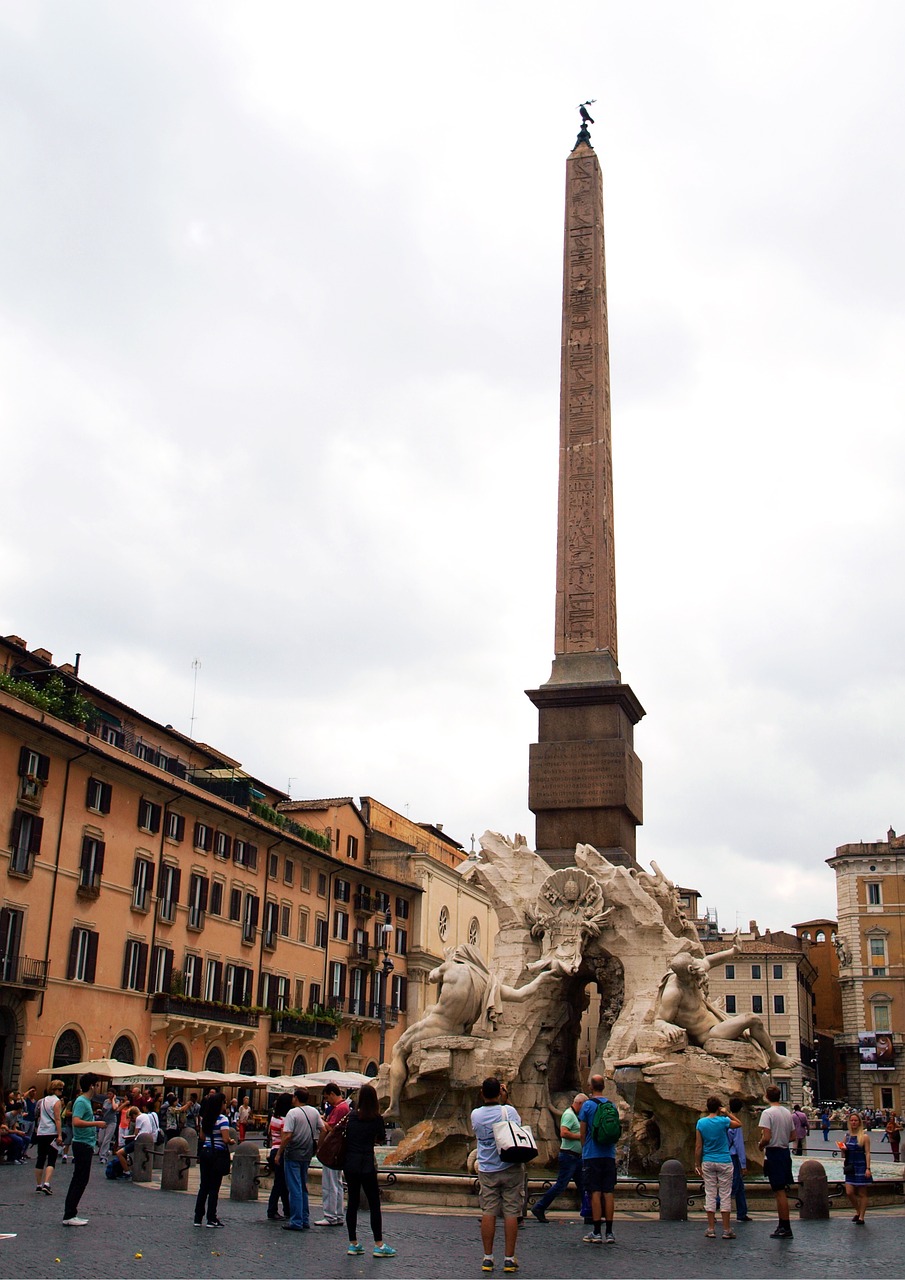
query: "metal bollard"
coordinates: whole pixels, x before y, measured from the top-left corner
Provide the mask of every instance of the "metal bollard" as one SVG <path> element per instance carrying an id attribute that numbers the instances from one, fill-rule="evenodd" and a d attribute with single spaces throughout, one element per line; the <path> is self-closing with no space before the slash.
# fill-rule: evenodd
<path id="1" fill-rule="evenodd" d="M 659 1197 L 660 1201 L 659 1216 L 660 1221 L 688 1221 L 688 1197 L 687 1180 L 684 1168 L 680 1161 L 672 1159 L 662 1163 L 659 1178 Z"/>
<path id="2" fill-rule="evenodd" d="M 180 1137 L 174 1137 L 166 1143 L 163 1159 L 161 1182 L 161 1190 L 174 1191 L 188 1191 L 188 1175 L 191 1159 L 188 1153 L 188 1143 Z"/>
<path id="3" fill-rule="evenodd" d="M 799 1215 L 802 1220 L 825 1220 L 830 1218 L 828 1179 L 822 1164 L 818 1160 L 808 1159 L 801 1164 L 798 1176 L 800 1198 L 798 1202 L 799 1206 Z"/>
<path id="4" fill-rule="evenodd" d="M 152 1181 L 155 1142 L 151 1134 L 140 1134 L 136 1139 L 132 1157 L 132 1181 L 138 1183 L 148 1183 Z"/>
<path id="5" fill-rule="evenodd" d="M 258 1178 L 260 1146 L 249 1139 L 238 1144 L 232 1163 L 230 1186 L 230 1199 L 240 1201 L 256 1201 L 258 1197 L 259 1176 Z"/>

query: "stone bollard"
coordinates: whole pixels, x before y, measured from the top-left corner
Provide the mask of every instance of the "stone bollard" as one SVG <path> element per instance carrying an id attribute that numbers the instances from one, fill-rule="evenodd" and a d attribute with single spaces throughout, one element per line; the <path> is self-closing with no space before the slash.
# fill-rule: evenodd
<path id="1" fill-rule="evenodd" d="M 140 1134 L 136 1139 L 132 1157 L 132 1181 L 138 1183 L 148 1183 L 152 1181 L 155 1145 L 153 1136 L 149 1134 Z"/>
<path id="2" fill-rule="evenodd" d="M 161 1190 L 174 1191 L 188 1191 L 188 1175 L 191 1159 L 188 1153 L 188 1143 L 180 1137 L 173 1137 L 166 1143 L 163 1159 L 161 1182 Z"/>
<path id="3" fill-rule="evenodd" d="M 197 1130 L 189 1126 L 184 1127 L 179 1136 L 187 1143 L 187 1148 L 189 1156 L 193 1160 L 197 1159 L 198 1147 L 198 1135 Z"/>
<path id="4" fill-rule="evenodd" d="M 258 1178 L 260 1146 L 249 1139 L 238 1144 L 232 1161 L 230 1193 L 230 1199 L 240 1201 L 256 1201 L 258 1197 Z"/>
<path id="5" fill-rule="evenodd" d="M 800 1166 L 798 1178 L 800 1201 L 800 1210 L 799 1215 L 802 1220 L 825 1220 L 830 1218 L 828 1176 L 819 1160 L 807 1159 Z"/>
<path id="6" fill-rule="evenodd" d="M 659 1178 L 659 1198 L 660 1202 L 659 1217 L 660 1221 L 688 1221 L 688 1199 L 687 1180 L 684 1168 L 680 1161 L 672 1159 L 662 1163 Z"/>

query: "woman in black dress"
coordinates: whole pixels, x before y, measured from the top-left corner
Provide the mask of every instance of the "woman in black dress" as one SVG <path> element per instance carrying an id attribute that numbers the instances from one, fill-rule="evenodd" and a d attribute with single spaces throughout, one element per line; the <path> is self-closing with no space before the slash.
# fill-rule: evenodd
<path id="1" fill-rule="evenodd" d="M 347 1126 L 343 1170 L 348 1190 L 346 1220 L 349 1239 L 348 1255 L 362 1255 L 364 1250 L 357 1237 L 357 1220 L 361 1191 L 365 1190 L 370 1210 L 370 1223 L 374 1241 L 373 1257 L 390 1257 L 396 1255 L 396 1250 L 383 1242 L 380 1199 L 374 1148 L 386 1141 L 385 1125 L 380 1113 L 376 1091 L 372 1085 L 364 1085 L 360 1088 L 357 1108 L 350 1112 Z"/>

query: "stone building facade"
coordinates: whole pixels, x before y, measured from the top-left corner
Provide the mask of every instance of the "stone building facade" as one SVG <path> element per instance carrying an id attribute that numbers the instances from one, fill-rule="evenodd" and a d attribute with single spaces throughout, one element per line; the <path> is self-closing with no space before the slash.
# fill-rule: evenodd
<path id="1" fill-rule="evenodd" d="M 901 1109 L 903 1104 L 905 1037 L 905 839 L 890 828 L 885 841 L 851 843 L 840 846 L 828 861 L 836 876 L 838 918 L 837 941 L 843 1029 L 836 1039 L 840 1069 L 839 1094 L 857 1105 Z M 871 1054 L 871 1041 L 864 1037 L 880 1038 L 884 1052 Z"/>
<path id="2" fill-rule="evenodd" d="M 835 1041 L 843 1031 L 842 1002 L 836 941 L 837 937 L 837 921 L 826 918 L 818 918 L 793 925 L 796 935 L 808 942 L 810 960 L 816 974 L 813 986 L 816 1051 L 816 1098 L 827 1101 L 838 1100 L 843 1096 L 839 1087 Z"/>

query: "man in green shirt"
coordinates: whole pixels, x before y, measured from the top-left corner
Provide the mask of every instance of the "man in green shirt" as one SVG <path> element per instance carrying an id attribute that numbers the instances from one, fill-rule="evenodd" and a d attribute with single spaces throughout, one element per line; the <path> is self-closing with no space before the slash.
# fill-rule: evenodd
<path id="1" fill-rule="evenodd" d="M 570 1181 L 574 1180 L 577 1190 L 580 1203 L 583 1195 L 582 1166 L 582 1146 L 580 1138 L 580 1124 L 577 1114 L 588 1099 L 586 1094 L 580 1092 L 573 1100 L 572 1105 L 563 1112 L 560 1123 L 561 1146 L 559 1154 L 559 1169 L 557 1179 L 544 1195 L 532 1204 L 530 1211 L 539 1223 L 547 1222 L 545 1212 L 554 1199 L 566 1189 Z"/>
<path id="2" fill-rule="evenodd" d="M 84 1073 L 79 1080 L 80 1093 L 73 1104 L 72 1115 L 73 1137 L 71 1148 L 74 1168 L 64 1207 L 63 1226 L 85 1226 L 88 1220 L 77 1215 L 80 1199 L 88 1183 L 99 1130 L 105 1127 L 105 1121 L 95 1119 L 93 1104 L 94 1088 L 99 1078 L 92 1073 Z"/>

